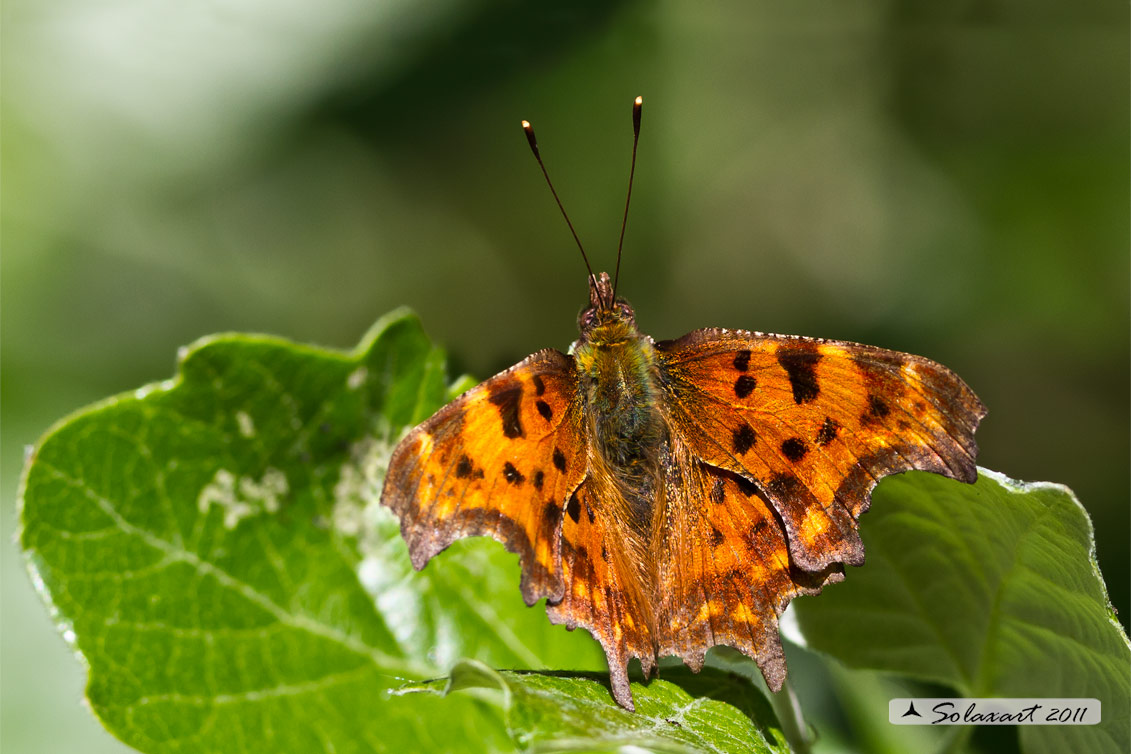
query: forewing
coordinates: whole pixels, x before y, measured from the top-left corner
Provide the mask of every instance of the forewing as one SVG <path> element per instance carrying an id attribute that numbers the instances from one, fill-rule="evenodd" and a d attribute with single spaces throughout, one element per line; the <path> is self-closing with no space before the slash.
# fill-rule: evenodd
<path id="1" fill-rule="evenodd" d="M 548 348 L 469 390 L 409 433 L 392 453 L 381 501 L 397 513 L 414 567 L 418 569 L 457 539 L 469 536 L 491 536 L 519 555 L 522 568 L 522 594 L 528 605 L 543 597 L 561 597 L 560 531 L 563 508 L 585 475 L 586 441 L 580 422 L 576 375 L 572 358 Z"/>
<path id="2" fill-rule="evenodd" d="M 672 479 L 668 520 L 657 561 L 660 603 L 657 613 L 660 655 L 679 655 L 694 671 L 701 668 L 708 648 L 721 644 L 739 649 L 757 662 L 772 690 L 779 690 L 787 673 L 778 630 L 778 617 L 794 596 L 817 593 L 823 585 L 844 578 L 841 564 L 830 565 L 816 574 L 791 566 L 784 529 L 755 484 L 738 475 L 697 461 L 680 463 L 679 479 Z"/>
<path id="3" fill-rule="evenodd" d="M 855 520 L 868 507 L 871 491 L 882 476 L 912 469 L 931 471 L 971 483 L 976 477 L 974 432 L 986 409 L 961 379 L 944 367 L 924 358 L 854 343 L 724 330 L 702 330 L 656 345 L 671 427 L 697 458 L 755 481 L 785 523 L 791 555 L 804 570 L 819 571 L 834 562 L 863 563 L 863 550 Z"/>

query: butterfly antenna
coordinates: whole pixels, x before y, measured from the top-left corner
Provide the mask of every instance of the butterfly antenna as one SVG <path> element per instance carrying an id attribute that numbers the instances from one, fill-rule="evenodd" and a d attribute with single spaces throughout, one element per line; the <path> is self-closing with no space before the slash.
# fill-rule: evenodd
<path id="1" fill-rule="evenodd" d="M 546 168 L 540 155 L 535 135 L 531 124 L 523 119 L 522 126 L 531 149 L 540 167 L 553 196 L 564 218 L 581 253 L 587 269 L 591 285 L 598 293 L 598 297 L 603 307 L 607 305 L 601 299 L 595 275 L 579 238 L 550 179 Z"/>
<path id="2" fill-rule="evenodd" d="M 615 302 L 617 289 L 619 282 L 619 273 L 623 244 L 626 228 L 634 175 L 636 158 L 640 129 L 642 106 L 643 101 L 641 96 L 637 96 L 634 101 L 633 108 L 633 117 L 634 138 L 629 181 L 622 227 L 618 244 L 616 269 L 614 278 L 613 297 Z"/>

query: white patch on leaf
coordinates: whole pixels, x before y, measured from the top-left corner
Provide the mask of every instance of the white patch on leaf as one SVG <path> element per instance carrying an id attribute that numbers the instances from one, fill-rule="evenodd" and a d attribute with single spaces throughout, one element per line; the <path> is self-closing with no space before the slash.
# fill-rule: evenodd
<path id="1" fill-rule="evenodd" d="M 402 647 L 413 647 L 418 639 L 424 619 L 418 586 L 411 582 L 413 570 L 400 534 L 397 517 L 380 503 L 387 465 L 399 437 L 390 437 L 390 432 L 379 428 L 375 433 L 351 445 L 348 460 L 340 466 L 338 481 L 333 490 L 334 504 L 330 522 L 336 531 L 355 538 L 362 557 L 357 569 L 358 579 L 364 589 L 373 597 L 391 632 Z M 405 428 L 401 435 L 406 434 L 410 428 Z"/>
<path id="2" fill-rule="evenodd" d="M 354 536 L 360 533 L 362 523 L 361 518 L 364 510 L 379 501 L 386 467 L 392 451 L 391 446 L 374 436 L 368 436 L 350 446 L 349 460 L 341 465 L 337 482 L 334 487 L 333 496 L 335 504 L 332 516 L 334 527 L 347 535 Z"/>
<path id="3" fill-rule="evenodd" d="M 347 387 L 352 390 L 356 390 L 362 387 L 365 383 L 368 377 L 368 370 L 366 366 L 360 366 L 348 375 L 347 380 Z"/>
<path id="4" fill-rule="evenodd" d="M 380 501 L 387 466 L 399 438 L 390 438 L 388 429 L 379 428 L 373 433 L 350 445 L 348 460 L 340 466 L 338 480 L 334 487 L 333 494 L 336 509 L 343 506 L 366 510 L 378 508 Z M 354 514 L 346 511 L 341 523 L 351 528 Z M 338 521 L 338 513 L 335 509 L 334 520 Z M 344 533 L 356 534 L 356 530 Z"/>
<path id="5" fill-rule="evenodd" d="M 387 432 L 378 432 L 373 435 L 367 436 L 350 446 L 349 459 L 339 467 L 338 480 L 333 489 L 334 508 L 331 517 L 332 526 L 344 535 L 358 538 L 363 554 L 374 551 L 374 538 L 381 523 L 395 518 L 390 512 L 380 506 L 380 501 L 386 469 L 395 444 L 387 439 Z"/>
<path id="6" fill-rule="evenodd" d="M 196 501 L 199 512 L 206 514 L 214 504 L 220 506 L 224 513 L 223 523 L 226 528 L 233 529 L 244 519 L 266 513 L 276 513 L 280 507 L 280 499 L 289 489 L 285 474 L 277 468 L 269 467 L 258 481 L 249 476 L 237 476 L 224 469 L 218 470 L 211 481 L 202 489 Z"/>
<path id="7" fill-rule="evenodd" d="M 240 411 L 236 413 L 236 418 L 240 435 L 246 438 L 252 438 L 255 434 L 255 427 L 251 416 L 245 412 Z"/>
<path id="8" fill-rule="evenodd" d="M 363 587 L 370 593 L 376 593 L 383 583 L 381 563 L 375 558 L 371 557 L 367 557 L 359 563 L 358 572 L 358 578 Z"/>

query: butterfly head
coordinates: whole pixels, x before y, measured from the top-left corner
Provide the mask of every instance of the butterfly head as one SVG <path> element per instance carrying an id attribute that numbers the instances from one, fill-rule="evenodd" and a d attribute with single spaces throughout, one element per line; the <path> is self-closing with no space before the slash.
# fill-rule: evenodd
<path id="1" fill-rule="evenodd" d="M 597 344 L 613 344 L 622 342 L 637 335 L 634 312 L 630 304 L 622 298 L 615 297 L 613 285 L 607 273 L 602 273 L 594 278 L 590 277 L 589 296 L 589 304 L 579 313 L 578 322 L 582 342 L 591 342 Z"/>

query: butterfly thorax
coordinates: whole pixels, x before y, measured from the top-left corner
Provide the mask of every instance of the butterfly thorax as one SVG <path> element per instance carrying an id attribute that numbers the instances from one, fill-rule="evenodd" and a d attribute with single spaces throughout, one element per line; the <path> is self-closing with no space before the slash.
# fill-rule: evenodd
<path id="1" fill-rule="evenodd" d="M 664 439 L 664 425 L 658 409 L 657 387 L 655 383 L 655 354 L 651 339 L 638 333 L 608 341 L 601 339 L 602 332 L 596 338 L 577 342 L 574 353 L 579 375 L 579 388 L 587 409 L 590 435 L 602 457 L 613 472 L 635 478 L 643 471 L 642 466 L 655 457 L 655 450 Z"/>

